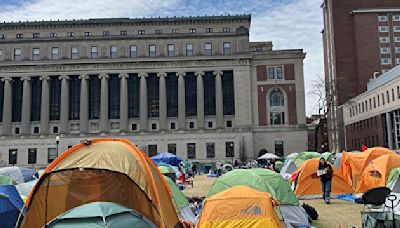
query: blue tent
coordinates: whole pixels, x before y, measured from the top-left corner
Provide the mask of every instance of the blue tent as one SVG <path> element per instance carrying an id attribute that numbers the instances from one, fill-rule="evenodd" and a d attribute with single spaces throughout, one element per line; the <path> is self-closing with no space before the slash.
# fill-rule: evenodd
<path id="1" fill-rule="evenodd" d="M 0 185 L 0 219 L 1 227 L 4 228 L 14 228 L 19 216 L 20 212 L 23 207 L 24 203 L 14 185 Z M 21 214 L 21 218 L 22 220 L 22 216 Z"/>
<path id="2" fill-rule="evenodd" d="M 157 165 L 161 163 L 169 164 L 170 165 L 174 166 L 178 166 L 179 164 L 183 159 L 176 155 L 166 152 L 162 153 L 161 153 L 152 157 L 151 158 L 153 162 Z"/>
<path id="3" fill-rule="evenodd" d="M 36 170 L 28 168 L 23 167 L 11 166 L 13 167 L 8 167 L 0 168 L 0 175 L 6 176 L 10 178 L 16 182 L 16 184 L 19 184 L 27 182 L 34 180 L 34 176 L 36 172 Z"/>

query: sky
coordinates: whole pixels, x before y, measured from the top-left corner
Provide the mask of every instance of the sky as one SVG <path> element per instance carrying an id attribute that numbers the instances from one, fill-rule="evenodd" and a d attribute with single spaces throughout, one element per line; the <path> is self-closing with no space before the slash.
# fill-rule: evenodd
<path id="1" fill-rule="evenodd" d="M 307 54 L 304 64 L 304 73 L 307 116 L 315 113 L 317 104 L 310 93 L 312 82 L 323 75 L 323 56 L 321 31 L 323 27 L 321 4 L 323 0 L 0 0 L 0 21 L 52 20 L 121 17 L 159 17 L 219 15 L 252 14 L 252 19 L 250 33 L 250 41 L 273 41 L 273 49 L 303 49 Z"/>

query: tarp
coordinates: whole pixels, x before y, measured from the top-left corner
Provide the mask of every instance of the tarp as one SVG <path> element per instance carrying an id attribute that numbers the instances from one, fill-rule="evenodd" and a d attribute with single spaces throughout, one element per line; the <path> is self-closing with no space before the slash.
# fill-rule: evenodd
<path id="1" fill-rule="evenodd" d="M 320 179 L 317 175 L 317 173 L 319 162 L 319 158 L 315 158 L 306 161 L 301 165 L 296 170 L 293 175 L 297 175 L 296 180 L 293 184 L 294 188 L 294 193 L 300 198 L 318 198 L 322 197 L 322 189 Z M 332 165 L 333 170 L 332 189 L 332 195 L 335 195 L 352 193 L 353 191 L 350 185 L 348 185 L 344 179 L 340 175 L 337 169 Z"/>
<path id="2" fill-rule="evenodd" d="M 373 188 L 385 186 L 389 176 L 391 170 L 395 168 L 400 167 L 400 155 L 394 154 L 387 154 L 389 155 L 384 155 L 377 158 L 371 161 L 364 170 L 361 176 L 360 181 L 355 191 L 356 192 L 365 192 L 370 189 Z"/>
<path id="3" fill-rule="evenodd" d="M 10 185 L 0 185 L 0 227 L 5 228 L 14 228 L 24 204 L 15 187 L 16 186 Z M 21 213 L 21 218 L 23 218 L 23 216 Z"/>
<path id="4" fill-rule="evenodd" d="M 168 164 L 174 166 L 178 166 L 181 161 L 183 161 L 184 160 L 180 157 L 174 154 L 166 152 L 162 153 L 161 153 L 150 158 L 157 166 L 159 163 L 163 163 Z"/>
<path id="5" fill-rule="evenodd" d="M 201 228 L 216 227 L 242 227 L 246 228 L 255 227 L 267 227 L 272 228 L 279 227 L 283 227 L 274 209 L 274 208 L 278 203 L 273 199 L 269 193 L 258 191 L 246 186 L 235 186 L 212 196 L 206 199 L 197 224 L 197 227 Z"/>
<path id="6" fill-rule="evenodd" d="M 164 179 L 152 161 L 132 143 L 125 139 L 112 139 L 102 138 L 93 140 L 78 145 L 61 154 L 56 160 L 51 163 L 39 180 L 26 202 L 27 212 L 22 227 L 42 227 L 61 214 L 75 207 L 94 201 L 114 202 L 135 210 L 154 223 L 157 227 L 172 227 L 179 222 L 169 191 Z"/>
<path id="7" fill-rule="evenodd" d="M 64 213 L 51 222 L 47 227 L 62 228 L 70 228 L 93 227 L 115 228 L 126 227 L 134 227 L 153 228 L 157 227 L 148 220 L 144 218 L 138 213 L 133 210 L 118 204 L 110 202 L 93 202 L 72 209 Z"/>
<path id="8" fill-rule="evenodd" d="M 12 167 L 8 167 L 0 168 L 0 175 L 6 176 L 10 178 L 16 182 L 16 184 L 24 183 L 30 181 L 34 179 L 34 174 L 37 172 L 33 169 L 21 167 L 13 166 Z"/>
<path id="9" fill-rule="evenodd" d="M 374 147 L 368 149 L 365 151 L 360 153 L 354 152 L 343 152 L 341 162 L 340 169 L 340 173 L 349 185 L 356 189 L 360 180 L 361 175 L 363 171 L 371 161 L 375 159 L 380 156 L 390 154 L 395 154 L 393 151 L 386 148 L 380 147 Z"/>

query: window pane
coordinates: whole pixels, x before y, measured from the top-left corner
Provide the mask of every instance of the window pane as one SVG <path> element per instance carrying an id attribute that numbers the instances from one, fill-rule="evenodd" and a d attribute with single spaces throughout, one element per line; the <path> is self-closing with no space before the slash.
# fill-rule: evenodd
<path id="1" fill-rule="evenodd" d="M 270 106 L 273 107 L 280 106 L 284 106 L 284 97 L 282 92 L 278 90 L 271 92 L 270 96 L 269 100 L 270 98 Z"/>
<path id="2" fill-rule="evenodd" d="M 277 67 L 277 79 L 283 79 L 283 68 L 281 67 Z"/>
<path id="3" fill-rule="evenodd" d="M 155 57 L 156 55 L 156 45 L 149 45 L 149 56 L 151 57 Z"/>
<path id="4" fill-rule="evenodd" d="M 215 76 L 211 73 L 213 72 L 208 72 L 203 76 L 204 88 L 204 114 L 207 115 L 214 115 L 216 114 L 216 110 L 215 89 Z"/>
<path id="5" fill-rule="evenodd" d="M 275 68 L 273 67 L 268 67 L 268 79 L 275 79 Z"/>
<path id="6" fill-rule="evenodd" d="M 157 145 L 148 145 L 148 156 L 151 157 L 157 155 Z"/>
<path id="7" fill-rule="evenodd" d="M 190 44 L 186 44 L 186 56 L 192 56 L 193 54 L 193 44 L 189 43 Z"/>
<path id="8" fill-rule="evenodd" d="M 17 158 L 18 150 L 16 149 L 9 149 L 9 163 L 10 165 L 14 165 L 17 164 Z"/>
<path id="9" fill-rule="evenodd" d="M 215 158 L 215 144 L 213 143 L 207 143 L 206 146 L 206 152 L 207 158 Z"/>
<path id="10" fill-rule="evenodd" d="M 39 78 L 40 77 L 32 77 L 31 80 L 31 106 L 30 115 L 31 121 L 38 121 L 40 120 L 41 104 L 41 92 L 42 88 L 41 81 Z"/>
<path id="11" fill-rule="evenodd" d="M 136 58 L 137 56 L 137 46 L 136 45 L 132 45 L 131 47 L 130 45 L 130 57 L 132 58 Z"/>
<path id="12" fill-rule="evenodd" d="M 109 119 L 119 119 L 120 115 L 120 80 L 118 77 L 118 75 L 111 75 L 109 79 L 108 85 L 109 87 L 109 98 L 108 96 L 109 102 Z"/>
<path id="13" fill-rule="evenodd" d="M 21 120 L 21 116 L 22 100 L 22 95 L 23 89 L 22 80 L 21 82 L 20 78 L 13 78 L 12 81 L 12 122 L 20 122 Z"/>
<path id="14" fill-rule="evenodd" d="M 224 44 L 223 42 L 223 53 L 224 55 L 228 55 L 231 54 L 231 44 L 229 42 L 225 42 Z"/>
<path id="15" fill-rule="evenodd" d="M 98 76 L 90 76 L 89 83 L 89 119 L 99 119 L 100 115 L 100 92 L 101 82 Z"/>
<path id="16" fill-rule="evenodd" d="M 223 101 L 223 114 L 226 115 L 234 115 L 235 113 L 235 105 L 234 86 L 233 71 L 224 71 L 222 78 Z"/>
<path id="17" fill-rule="evenodd" d="M 28 151 L 28 164 L 36 164 L 37 158 L 37 148 L 29 148 Z"/>
<path id="18" fill-rule="evenodd" d="M 187 155 L 188 159 L 195 159 L 196 157 L 196 147 L 195 143 L 187 143 Z"/>
<path id="19" fill-rule="evenodd" d="M 56 159 L 58 155 L 57 153 L 57 149 L 55 148 L 48 148 L 48 163 L 50 163 Z"/>
<path id="20" fill-rule="evenodd" d="M 196 76 L 192 73 L 186 73 L 185 80 L 185 108 L 186 116 L 196 116 L 197 114 L 197 83 Z"/>
<path id="21" fill-rule="evenodd" d="M 226 157 L 233 157 L 235 156 L 234 149 L 234 142 L 226 142 Z"/>
<path id="22" fill-rule="evenodd" d="M 167 116 L 170 117 L 177 117 L 178 115 L 178 76 L 177 78 L 173 72 L 172 74 L 168 74 L 168 77 L 166 78 L 167 98 Z"/>
<path id="23" fill-rule="evenodd" d="M 148 98 L 148 117 L 159 117 L 159 82 L 158 78 L 156 74 L 149 74 L 149 75 L 146 81 L 147 82 Z"/>
<path id="24" fill-rule="evenodd" d="M 283 141 L 275 141 L 275 153 L 276 155 L 281 157 L 284 156 L 284 145 Z"/>
<path id="25" fill-rule="evenodd" d="M 61 84 L 59 79 L 57 78 L 59 77 L 50 77 L 50 120 L 59 120 L 60 118 L 60 112 L 61 94 Z"/>
<path id="26" fill-rule="evenodd" d="M 139 116 L 139 105 L 140 99 L 139 101 L 140 93 L 140 81 L 139 77 L 131 75 L 130 76 L 128 79 L 128 112 L 129 118 L 138 118 Z"/>
<path id="27" fill-rule="evenodd" d="M 169 44 L 168 47 L 168 56 L 174 56 L 175 54 L 175 46 L 173 44 Z"/>
<path id="28" fill-rule="evenodd" d="M 204 50 L 204 54 L 207 55 L 212 55 L 212 44 L 210 43 L 205 43 L 204 47 L 205 49 Z"/>
<path id="29" fill-rule="evenodd" d="M 70 76 L 69 89 L 70 90 L 69 95 L 69 120 L 79 120 L 80 118 L 80 93 L 81 81 L 78 76 Z"/>

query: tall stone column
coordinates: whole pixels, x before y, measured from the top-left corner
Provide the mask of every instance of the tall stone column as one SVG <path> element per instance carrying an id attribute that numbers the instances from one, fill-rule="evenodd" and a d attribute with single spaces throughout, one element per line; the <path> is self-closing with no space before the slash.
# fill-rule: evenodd
<path id="1" fill-rule="evenodd" d="M 223 97 L 222 84 L 222 80 L 221 75 L 222 77 L 223 72 L 219 71 L 215 72 L 212 73 L 215 75 L 215 84 L 216 94 L 215 99 L 216 97 L 216 127 L 218 128 L 222 128 L 224 127 L 223 110 Z"/>
<path id="2" fill-rule="evenodd" d="M 88 92 L 88 84 L 87 80 L 89 79 L 89 75 L 82 75 L 78 78 L 81 79 L 80 101 L 80 132 L 81 134 L 85 134 L 89 132 L 89 114 L 88 105 L 89 101 Z"/>
<path id="3" fill-rule="evenodd" d="M 100 132 L 105 133 L 109 131 L 109 114 L 108 105 L 109 105 L 108 98 L 109 100 L 108 93 L 108 83 L 109 75 L 107 74 L 101 74 L 100 73 L 99 78 L 101 81 L 101 96 L 100 115 Z"/>
<path id="4" fill-rule="evenodd" d="M 70 79 L 67 75 L 63 75 L 58 78 L 61 80 L 61 100 L 60 119 L 60 132 L 61 134 L 65 134 L 69 133 L 69 87 L 68 80 Z"/>
<path id="5" fill-rule="evenodd" d="M 6 136 L 11 134 L 12 114 L 12 87 L 11 82 L 12 84 L 12 78 L 10 77 L 0 79 L 4 82 L 4 93 L 3 112 L 3 119 L 2 117 L 3 123 L 2 122 L 3 127 L 3 131 L 2 134 Z"/>
<path id="6" fill-rule="evenodd" d="M 157 75 L 159 78 L 159 114 L 160 126 L 160 130 L 167 130 L 167 97 L 166 86 L 165 77 L 168 75 L 165 73 L 158 73 Z"/>
<path id="7" fill-rule="evenodd" d="M 197 127 L 200 128 L 204 128 L 205 124 L 204 119 L 204 89 L 203 80 L 204 72 L 196 72 L 197 80 Z"/>
<path id="8" fill-rule="evenodd" d="M 48 76 L 43 76 L 39 78 L 42 82 L 41 106 L 40 123 L 40 132 L 43 136 L 49 133 L 49 121 L 50 115 L 49 117 L 50 107 L 50 98 L 49 94 L 50 92 L 49 87 L 49 83 L 50 77 Z"/>
<path id="9" fill-rule="evenodd" d="M 185 73 L 183 72 L 179 72 L 175 74 L 178 76 L 178 126 L 180 130 L 182 130 L 186 129 L 186 125 L 185 100 L 185 78 L 184 80 Z"/>
<path id="10" fill-rule="evenodd" d="M 129 77 L 129 75 L 124 73 L 123 74 L 119 74 L 120 82 L 120 131 L 123 132 L 127 132 L 129 128 L 128 127 L 129 122 L 128 119 L 129 119 L 128 114 L 128 85 L 127 81 Z"/>
<path id="11" fill-rule="evenodd" d="M 139 74 L 140 80 L 140 125 L 141 131 L 146 131 L 148 127 L 148 110 L 147 91 L 147 83 L 146 81 L 147 73 L 141 73 Z"/>
<path id="12" fill-rule="evenodd" d="M 30 121 L 31 101 L 31 88 L 30 77 L 26 76 L 27 77 L 22 77 L 21 79 L 23 82 L 23 92 L 22 99 L 21 118 L 21 135 L 28 135 L 30 132 Z"/>

